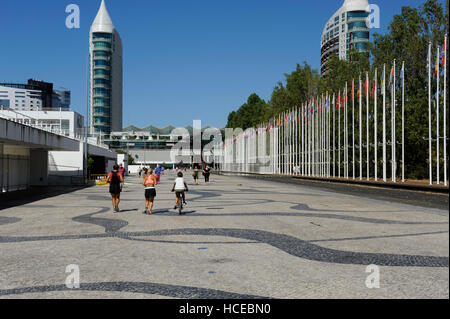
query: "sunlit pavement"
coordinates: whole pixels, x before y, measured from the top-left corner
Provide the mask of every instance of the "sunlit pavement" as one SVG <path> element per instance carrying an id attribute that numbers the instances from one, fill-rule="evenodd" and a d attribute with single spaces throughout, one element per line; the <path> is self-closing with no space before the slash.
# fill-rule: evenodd
<path id="1" fill-rule="evenodd" d="M 449 217 L 447 211 L 330 192 L 302 185 L 284 184 L 264 180 L 212 175 L 212 184 L 195 186 L 189 173 L 185 176 L 191 191 L 187 193 L 188 204 L 182 217 L 174 209 L 174 194 L 170 192 L 175 175 L 167 171 L 158 188 L 152 216 L 142 214 L 145 206 L 144 190 L 138 177 L 129 177 L 126 181 L 119 214 L 113 213 L 107 186 L 97 186 L 0 210 L 0 298 L 281 298 L 449 298 Z M 68 264 L 79 266 L 80 289 L 69 289 L 66 285 Z"/>

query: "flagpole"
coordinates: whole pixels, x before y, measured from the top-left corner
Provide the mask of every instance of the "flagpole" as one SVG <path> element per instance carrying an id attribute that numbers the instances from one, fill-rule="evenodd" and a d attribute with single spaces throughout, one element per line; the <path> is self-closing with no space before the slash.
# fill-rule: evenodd
<path id="1" fill-rule="evenodd" d="M 360 75 L 359 82 L 359 101 L 360 105 L 359 106 L 359 150 L 360 164 L 359 162 L 360 170 L 360 180 L 362 180 L 362 148 L 363 150 L 362 141 L 362 95 L 361 88 L 362 90 L 361 83 L 361 77 Z"/>
<path id="2" fill-rule="evenodd" d="M 353 144 L 352 153 L 352 167 L 353 177 L 354 181 L 356 177 L 355 170 L 356 169 L 355 162 L 355 130 L 354 126 L 355 122 L 355 112 L 354 114 L 355 106 L 354 86 L 354 79 L 352 79 L 352 146 Z"/>
<path id="3" fill-rule="evenodd" d="M 370 178 L 370 141 L 369 120 L 369 106 L 370 108 L 369 101 L 369 81 L 368 72 L 366 72 L 366 89 L 365 87 L 366 95 L 366 145 L 366 159 L 367 163 L 366 167 L 367 171 L 367 179 L 369 182 Z"/>
<path id="4" fill-rule="evenodd" d="M 340 103 L 342 103 L 340 99 L 340 92 L 339 90 L 338 103 L 338 176 L 340 179 L 341 175 L 341 121 L 340 123 L 341 117 L 341 108 Z"/>
<path id="5" fill-rule="evenodd" d="M 312 104 L 312 100 L 308 109 L 307 121 L 308 123 L 308 176 L 311 177 L 313 173 L 312 170 L 312 162 L 313 158 L 312 149 L 313 151 L 312 144 L 312 136 L 313 138 L 312 129 Z"/>
<path id="6" fill-rule="evenodd" d="M 436 67 L 437 77 L 436 108 L 436 115 L 437 113 L 436 123 L 437 133 L 436 131 L 437 136 L 436 141 L 437 151 L 436 155 L 437 161 L 437 185 L 441 184 L 440 183 L 440 126 L 439 128 L 440 121 L 439 106 L 440 108 L 439 101 L 440 77 L 439 62 L 439 44 L 437 47 L 437 58 Z"/>
<path id="7" fill-rule="evenodd" d="M 333 176 L 335 179 L 336 175 L 336 156 L 335 151 L 336 151 L 335 147 L 336 143 L 336 135 L 335 114 L 335 107 L 336 105 L 335 94 L 333 94 L 333 106 L 332 104 L 333 110 Z"/>
<path id="8" fill-rule="evenodd" d="M 326 138 L 325 129 L 325 121 L 326 115 L 325 111 L 324 98 L 322 93 L 321 111 L 322 115 L 321 118 L 321 126 L 322 130 L 321 137 L 321 141 L 322 163 L 321 168 L 322 166 L 322 177 L 324 177 L 326 176 L 325 171 L 325 158 L 326 160 L 325 153 L 325 136 Z"/>
<path id="9" fill-rule="evenodd" d="M 394 60 L 394 73 L 393 80 L 394 100 L 394 107 L 393 105 L 394 111 L 393 117 L 394 119 L 394 123 L 393 127 L 394 131 L 394 153 L 393 151 L 394 157 L 393 155 L 394 163 L 394 182 L 397 182 L 397 154 L 396 149 L 397 145 L 396 130 L 396 106 L 397 108 L 396 101 L 397 103 L 396 96 L 397 91 L 396 82 L 396 73 L 397 69 L 396 60 Z"/>
<path id="10" fill-rule="evenodd" d="M 405 114 L 404 110 L 405 104 L 405 80 L 404 82 L 405 76 L 405 65 L 403 60 L 402 65 L 402 115 L 402 181 L 404 184 L 405 180 Z"/>
<path id="11" fill-rule="evenodd" d="M 344 109 L 345 117 L 345 140 L 346 148 L 345 146 L 346 164 L 346 177 L 348 180 L 349 176 L 349 148 L 348 129 L 348 109 L 347 111 L 348 105 L 348 84 L 346 81 L 346 92 L 345 97 L 346 95 L 345 104 L 345 111 Z"/>
<path id="12" fill-rule="evenodd" d="M 316 123 L 316 176 L 319 177 L 320 177 L 320 116 L 319 101 L 319 97 L 316 98 L 317 104 L 316 103 L 317 110 L 316 121 L 315 125 Z"/>
<path id="13" fill-rule="evenodd" d="M 304 103 L 301 107 L 300 113 L 301 119 L 301 175 L 304 176 L 305 176 L 304 163 Z"/>
<path id="14" fill-rule="evenodd" d="M 444 46 L 444 58 L 443 56 L 444 62 L 444 115 L 444 138 L 444 184 L 446 187 L 448 183 L 447 180 L 447 138 L 446 125 L 447 127 L 446 121 L 447 111 L 446 107 L 447 93 L 446 87 L 447 83 L 447 58 L 446 54 L 447 50 L 447 35 L 445 35 Z"/>
<path id="15" fill-rule="evenodd" d="M 393 79 L 393 83 L 391 83 L 392 89 L 392 95 L 391 116 L 391 137 L 392 141 L 391 146 L 392 156 L 391 161 L 392 181 L 396 183 L 396 174 L 395 170 L 396 162 L 395 154 L 396 146 L 395 125 L 395 73 L 395 59 L 392 71 L 394 77 Z"/>
<path id="16" fill-rule="evenodd" d="M 429 182 L 431 186 L 433 184 L 432 167 L 433 163 L 432 162 L 432 124 L 431 97 L 431 49 L 432 45 L 430 41 L 429 43 L 428 62 L 428 84 L 429 106 Z"/>
<path id="17" fill-rule="evenodd" d="M 386 134 L 386 72 L 385 74 L 386 69 L 386 65 L 384 63 L 383 68 L 383 81 L 382 85 L 383 97 L 383 181 L 387 183 L 387 155 Z"/>
<path id="18" fill-rule="evenodd" d="M 378 134 L 377 129 L 378 131 L 377 106 L 377 88 L 378 90 L 377 83 L 377 79 L 378 81 L 377 74 L 377 69 L 375 69 L 374 88 L 374 140 L 374 153 L 375 161 L 374 159 L 375 171 L 375 180 L 377 183 L 378 179 Z"/>

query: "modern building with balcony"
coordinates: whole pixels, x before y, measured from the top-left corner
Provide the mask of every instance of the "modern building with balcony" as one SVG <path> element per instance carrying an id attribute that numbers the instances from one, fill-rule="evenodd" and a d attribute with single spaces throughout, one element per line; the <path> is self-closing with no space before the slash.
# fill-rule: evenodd
<path id="1" fill-rule="evenodd" d="M 90 129 L 91 133 L 96 133 L 109 134 L 114 131 L 122 131 L 123 78 L 123 69 L 122 42 L 119 34 L 115 28 L 106 8 L 105 1 L 102 0 L 100 8 L 90 30 Z"/>
<path id="2" fill-rule="evenodd" d="M 367 52 L 370 39 L 370 31 L 368 23 L 368 19 L 370 11 L 368 0 L 346 0 L 342 6 L 330 19 L 325 26 L 321 38 L 321 74 L 326 74 L 328 68 L 327 63 L 332 55 L 336 55 L 342 60 L 349 60 L 349 50 L 354 49 L 360 52 Z"/>

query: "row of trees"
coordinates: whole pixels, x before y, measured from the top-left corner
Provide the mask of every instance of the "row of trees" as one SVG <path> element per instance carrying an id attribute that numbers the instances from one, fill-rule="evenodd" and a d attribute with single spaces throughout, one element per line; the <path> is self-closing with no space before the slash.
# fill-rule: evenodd
<path id="1" fill-rule="evenodd" d="M 274 89 L 270 101 L 265 101 L 256 94 L 250 95 L 247 102 L 236 111 L 229 114 L 227 127 L 247 129 L 267 122 L 274 117 L 283 112 L 302 105 L 313 97 L 328 93 L 335 94 L 344 89 L 347 84 L 350 88 L 353 79 L 357 88 L 360 75 L 364 83 L 366 72 L 370 73 L 368 78 L 373 81 L 376 69 L 379 80 L 385 64 L 388 78 L 394 60 L 396 59 L 399 71 L 401 63 L 405 61 L 405 84 L 407 101 L 405 105 L 405 116 L 407 120 L 407 127 L 405 139 L 406 148 L 415 151 L 407 153 L 407 173 L 409 177 L 420 178 L 426 177 L 427 172 L 428 144 L 424 137 L 428 137 L 428 80 L 427 63 L 428 43 L 431 42 L 435 53 L 437 46 L 443 46 L 445 34 L 448 34 L 449 4 L 448 0 L 442 5 L 438 0 L 428 0 L 418 8 L 402 7 L 401 14 L 395 15 L 386 34 L 372 34 L 372 41 L 369 45 L 369 54 L 364 54 L 354 51 L 349 52 L 349 61 L 341 60 L 335 55 L 329 61 L 329 69 L 325 76 L 320 76 L 318 71 L 311 68 L 306 62 L 302 65 L 297 65 L 296 69 L 289 74 L 285 74 L 285 81 L 277 84 Z M 434 85 L 433 92 L 437 91 Z"/>

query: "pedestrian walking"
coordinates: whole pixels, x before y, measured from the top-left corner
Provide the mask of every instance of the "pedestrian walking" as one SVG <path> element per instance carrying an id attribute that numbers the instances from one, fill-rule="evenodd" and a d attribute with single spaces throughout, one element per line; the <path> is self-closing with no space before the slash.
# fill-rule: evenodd
<path id="1" fill-rule="evenodd" d="M 193 175 L 195 185 L 198 185 L 199 175 L 199 170 L 197 166 L 194 166 Z"/>
<path id="2" fill-rule="evenodd" d="M 124 169 L 122 162 L 119 167 L 118 171 L 122 176 L 123 180 L 121 181 L 120 186 L 121 191 L 123 190 L 125 175 L 125 167 Z"/>
<path id="3" fill-rule="evenodd" d="M 157 181 L 152 169 L 151 168 L 146 171 L 146 173 L 143 178 L 143 185 L 145 188 L 145 210 L 143 214 L 151 215 L 154 203 L 154 200 L 156 196 L 156 189 Z"/>
<path id="4" fill-rule="evenodd" d="M 206 166 L 203 170 L 203 175 L 205 179 L 205 183 L 208 184 L 209 184 L 210 180 L 210 177 L 211 169 L 207 164 Z"/>
<path id="5" fill-rule="evenodd" d="M 120 186 L 123 181 L 123 177 L 119 172 L 119 167 L 116 163 L 116 165 L 114 165 L 113 170 L 109 175 L 107 181 L 110 185 L 109 193 L 111 194 L 114 213 L 120 212 L 119 206 L 120 202 L 121 186 Z"/>
<path id="6" fill-rule="evenodd" d="M 162 171 L 160 165 L 157 165 L 157 168 L 155 170 L 156 180 L 158 184 L 160 183 L 161 179 L 161 173 Z"/>

